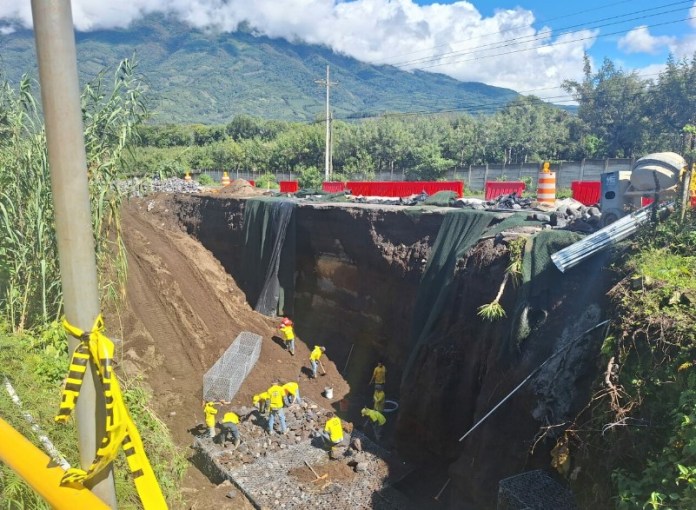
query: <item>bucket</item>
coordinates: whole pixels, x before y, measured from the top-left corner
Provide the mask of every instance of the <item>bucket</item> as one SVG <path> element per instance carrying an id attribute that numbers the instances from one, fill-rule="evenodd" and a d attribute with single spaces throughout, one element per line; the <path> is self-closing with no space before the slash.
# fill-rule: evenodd
<path id="1" fill-rule="evenodd" d="M 399 408 L 399 404 L 395 401 L 391 400 L 386 400 L 385 403 L 384 408 L 382 412 L 385 413 L 390 413 L 395 411 Z"/>
<path id="2" fill-rule="evenodd" d="M 326 398 L 328 399 L 332 399 L 333 397 L 333 388 L 331 387 L 325 387 L 324 392 Z"/>

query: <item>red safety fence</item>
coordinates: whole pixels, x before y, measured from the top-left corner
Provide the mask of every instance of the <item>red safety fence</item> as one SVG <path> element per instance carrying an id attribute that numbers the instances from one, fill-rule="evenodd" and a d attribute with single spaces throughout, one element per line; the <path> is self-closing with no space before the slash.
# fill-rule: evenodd
<path id="1" fill-rule="evenodd" d="M 299 181 L 279 181 L 280 191 L 282 193 L 296 193 L 299 189 Z"/>
<path id="2" fill-rule="evenodd" d="M 525 188 L 525 183 L 520 181 L 486 181 L 485 186 L 485 200 L 493 200 L 500 196 L 507 195 L 513 193 L 517 193 L 518 196 L 521 195 Z"/>
<path id="3" fill-rule="evenodd" d="M 601 185 L 600 181 L 571 181 L 572 198 L 587 206 L 591 206 L 599 203 L 601 191 Z"/>
<path id="4" fill-rule="evenodd" d="M 255 187 L 255 181 L 253 180 L 247 180 L 252 187 Z"/>
<path id="5" fill-rule="evenodd" d="M 459 197 L 463 196 L 464 186 L 462 181 L 357 181 L 350 181 L 346 183 L 346 188 L 349 189 L 352 195 L 396 197 L 403 197 L 418 194 L 424 191 L 430 196 L 440 191 L 454 191 Z"/>
<path id="6" fill-rule="evenodd" d="M 346 190 L 346 186 L 344 182 L 322 182 L 322 190 L 328 193 L 338 193 Z"/>

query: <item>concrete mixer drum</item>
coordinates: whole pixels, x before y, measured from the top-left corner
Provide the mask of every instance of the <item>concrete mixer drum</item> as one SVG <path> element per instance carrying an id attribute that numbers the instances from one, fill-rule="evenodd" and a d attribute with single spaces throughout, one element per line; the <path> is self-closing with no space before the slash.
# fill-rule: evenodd
<path id="1" fill-rule="evenodd" d="M 637 160 L 633 166 L 630 181 L 633 190 L 643 192 L 658 191 L 667 190 L 676 186 L 679 182 L 681 170 L 686 166 L 686 160 L 681 156 L 672 152 L 661 152 L 647 155 Z"/>

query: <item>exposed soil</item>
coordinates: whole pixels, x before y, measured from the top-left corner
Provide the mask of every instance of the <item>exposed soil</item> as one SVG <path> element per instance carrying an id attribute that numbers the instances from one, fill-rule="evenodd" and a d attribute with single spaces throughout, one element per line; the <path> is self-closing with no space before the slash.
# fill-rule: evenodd
<path id="1" fill-rule="evenodd" d="M 296 355 L 291 357 L 276 334 L 277 319 L 268 318 L 251 310 L 244 295 L 214 256 L 199 243 L 181 230 L 168 214 L 168 196 L 160 195 L 123 204 L 122 225 L 128 256 L 128 275 L 126 304 L 119 317 L 110 317 L 107 322 L 114 330 L 120 323 L 125 355 L 118 365 L 125 377 L 141 375 L 153 391 L 155 410 L 169 427 L 177 444 L 185 448 L 192 443 L 191 429 L 203 422 L 202 401 L 202 377 L 241 331 L 249 331 L 262 335 L 263 343 L 260 359 L 236 396 L 232 406 L 250 405 L 253 394 L 268 388 L 275 377 L 285 381 L 299 381 L 302 394 L 330 406 L 322 393 L 326 385 L 334 388 L 333 404 L 339 402 L 348 391 L 348 387 L 338 372 L 329 349 L 322 361 L 328 374 L 311 381 L 301 368 L 308 365 L 310 348 L 300 339 L 296 343 Z M 225 496 L 232 488 L 217 490 L 193 467 L 188 471 L 183 490 L 189 508 L 247 508 L 240 504 L 241 494 L 232 501 Z"/>

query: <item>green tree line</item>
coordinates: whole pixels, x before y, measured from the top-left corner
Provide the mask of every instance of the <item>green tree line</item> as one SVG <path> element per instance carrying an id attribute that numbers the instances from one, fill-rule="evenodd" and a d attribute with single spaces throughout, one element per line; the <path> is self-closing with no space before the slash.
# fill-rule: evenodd
<path id="1" fill-rule="evenodd" d="M 692 136 L 683 128 L 696 123 L 696 55 L 689 61 L 669 58 L 664 71 L 655 79 L 647 79 L 623 70 L 608 59 L 595 71 L 586 56 L 583 81 L 565 81 L 563 87 L 578 103 L 576 114 L 549 104 L 534 96 L 520 96 L 495 114 L 476 116 L 461 112 L 422 115 L 386 114 L 376 118 L 332 121 L 334 179 L 370 179 L 377 173 L 405 174 L 408 179 L 426 180 L 442 178 L 449 170 L 487 163 L 516 164 L 541 160 L 566 161 L 586 158 L 637 157 L 655 151 L 684 151 Z M 325 125 L 323 120 L 307 123 L 286 122 L 238 115 L 225 125 L 147 125 L 141 129 L 139 146 L 130 161 L 130 171 L 137 174 L 176 175 L 188 171 L 223 170 L 263 174 L 292 173 L 320 177 L 324 162 Z"/>

